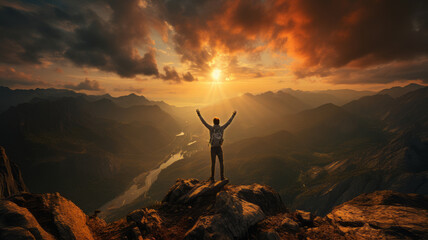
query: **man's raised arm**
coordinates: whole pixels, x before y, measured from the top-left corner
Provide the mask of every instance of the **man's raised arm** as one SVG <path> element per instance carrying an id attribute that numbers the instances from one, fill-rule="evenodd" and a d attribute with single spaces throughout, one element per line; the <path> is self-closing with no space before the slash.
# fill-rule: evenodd
<path id="1" fill-rule="evenodd" d="M 232 115 L 228 121 L 222 126 L 224 129 L 229 125 L 230 125 L 230 124 L 234 118 L 237 112 L 235 110 Z"/>
<path id="2" fill-rule="evenodd" d="M 203 124 L 204 124 L 209 130 L 212 126 L 207 123 L 203 118 L 200 113 L 199 109 L 196 110 L 198 116 Z"/>

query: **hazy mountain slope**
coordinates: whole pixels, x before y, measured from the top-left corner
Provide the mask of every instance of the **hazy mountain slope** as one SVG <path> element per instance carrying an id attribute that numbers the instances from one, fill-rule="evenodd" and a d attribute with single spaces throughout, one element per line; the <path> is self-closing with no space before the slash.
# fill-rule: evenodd
<path id="1" fill-rule="evenodd" d="M 357 100 L 354 100 L 342 106 L 346 110 L 357 115 L 371 118 L 382 119 L 391 107 L 396 104 L 396 100 L 389 95 L 378 94 L 376 95 L 363 97 Z"/>
<path id="2" fill-rule="evenodd" d="M 11 106 L 15 106 L 22 103 L 28 102 L 34 98 L 44 98 L 49 99 L 53 98 L 74 97 L 84 96 L 84 94 L 74 92 L 74 91 L 62 89 L 56 89 L 52 88 L 46 89 L 42 89 L 20 90 L 22 89 L 13 90 L 9 88 L 0 86 L 0 112 L 7 110 Z"/>
<path id="3" fill-rule="evenodd" d="M 386 94 L 394 98 L 396 98 L 404 95 L 406 95 L 404 94 L 426 87 L 418 84 L 413 83 L 402 87 L 398 86 L 387 89 L 384 89 L 377 93 L 381 95 L 386 95 Z"/>
<path id="4" fill-rule="evenodd" d="M 162 124 L 152 125 L 144 121 L 136 122 L 134 118 L 130 123 L 124 123 L 105 118 L 98 117 L 96 113 L 89 111 L 92 103 L 77 98 L 66 98 L 54 101 L 40 100 L 13 107 L 0 115 L 0 143 L 7 148 L 10 156 L 18 160 L 30 189 L 35 192 L 60 192 L 77 202 L 86 210 L 92 209 L 99 206 L 101 200 L 108 201 L 124 189 L 134 176 L 155 166 L 173 147 L 168 145 L 180 130 L 176 127 L 174 131 L 162 128 Z M 160 110 L 150 108 L 144 110 L 142 115 L 164 116 L 168 119 L 158 119 L 159 123 L 163 122 L 171 128 L 176 125 L 166 113 L 162 114 L 155 113 Z M 107 108 L 102 111 L 110 112 Z"/>
<path id="5" fill-rule="evenodd" d="M 416 125 L 421 128 L 420 130 L 423 135 L 420 136 L 426 139 L 428 128 L 428 86 L 420 89 L 410 92 L 398 98 L 397 99 L 397 103 L 393 105 L 390 109 L 386 117 L 385 116 L 385 121 L 391 124 L 391 128 L 403 128 L 412 127 Z"/>
<path id="6" fill-rule="evenodd" d="M 320 151 L 336 151 L 340 149 L 340 152 L 345 151 L 351 151 L 358 145 L 364 145 L 383 140 L 383 136 L 382 132 L 375 123 L 365 120 L 333 104 L 326 104 L 313 109 L 306 110 L 294 115 L 284 117 L 283 128 L 293 133 L 301 139 L 307 144 L 317 148 Z"/>
<path id="7" fill-rule="evenodd" d="M 214 116 L 220 117 L 220 124 L 224 124 L 229 118 L 234 110 L 238 110 L 238 114 L 233 122 L 233 126 L 228 129 L 226 134 L 228 141 L 235 141 L 250 137 L 267 135 L 283 129 L 281 125 L 283 121 L 283 115 L 293 114 L 310 107 L 293 96 L 280 91 L 275 93 L 271 92 L 267 92 L 259 95 L 245 94 L 241 96 L 225 100 L 208 106 L 201 109 L 201 112 L 206 121 L 211 124 Z M 190 124 L 196 126 L 199 132 L 206 131 L 194 113 Z"/>
<path id="8" fill-rule="evenodd" d="M 428 86 L 414 91 L 409 92 L 403 96 L 393 99 L 387 95 L 375 95 L 362 98 L 344 105 L 343 108 L 354 114 L 365 117 L 374 118 L 380 120 L 390 131 L 396 131 L 401 129 L 412 128 L 416 126 L 420 128 L 419 133 L 423 139 L 427 139 L 428 123 L 428 116 L 427 112 L 428 106 Z"/>
<path id="9" fill-rule="evenodd" d="M 402 133 L 380 148 L 376 147 L 368 148 L 363 152 L 341 159 L 321 169 L 317 168 L 312 169 L 305 173 L 307 177 L 305 183 L 306 189 L 295 199 L 293 207 L 315 212 L 322 215 L 327 213 L 335 206 L 351 199 L 363 193 L 369 193 L 378 190 L 388 189 L 408 193 L 428 194 L 428 147 L 427 143 L 422 141 L 413 133 Z"/>
<path id="10" fill-rule="evenodd" d="M 330 103 L 337 105 L 342 105 L 348 102 L 361 97 L 374 94 L 373 92 L 367 91 L 358 91 L 345 89 L 341 90 L 334 90 L 314 91 L 310 91 L 294 90 L 290 88 L 280 90 L 297 98 L 301 101 L 307 104 L 312 107 L 317 107 L 325 104 Z"/>

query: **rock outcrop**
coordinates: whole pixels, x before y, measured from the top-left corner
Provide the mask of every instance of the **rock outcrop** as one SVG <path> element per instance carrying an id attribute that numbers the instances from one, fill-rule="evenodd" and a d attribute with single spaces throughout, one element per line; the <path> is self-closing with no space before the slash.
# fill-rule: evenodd
<path id="1" fill-rule="evenodd" d="M 44 240 L 63 239 L 104 239 L 113 240 L 126 239 L 130 240 L 153 239 L 160 240 L 173 239 L 227 239 L 273 240 L 288 239 L 428 239 L 428 197 L 415 194 L 405 194 L 388 191 L 382 191 L 361 195 L 337 207 L 324 218 L 302 210 L 290 211 L 286 209 L 278 193 L 268 186 L 258 184 L 246 185 L 229 185 L 227 180 L 215 182 L 200 181 L 196 179 L 178 179 L 162 201 L 152 207 L 134 210 L 124 218 L 108 224 L 94 215 L 88 218 L 76 205 L 58 194 L 36 194 L 22 193 L 0 201 L 0 239 L 40 239 Z"/>
<path id="2" fill-rule="evenodd" d="M 27 191 L 27 187 L 24 183 L 20 170 L 14 162 L 10 161 L 6 154 L 5 149 L 0 145 L 0 199 L 4 198 Z"/>
<path id="3" fill-rule="evenodd" d="M 403 194 L 390 191 L 380 191 L 369 194 L 363 194 L 333 209 L 331 213 L 327 215 L 327 218 L 344 233 L 348 238 L 363 239 L 376 239 L 380 238 L 389 239 L 428 239 L 428 197 L 414 194 Z"/>
<path id="4" fill-rule="evenodd" d="M 0 231 L 5 239 L 71 239 L 94 240 L 93 234 L 87 224 L 88 217 L 73 203 L 57 193 L 53 194 L 37 194 L 23 193 L 9 198 L 0 202 Z"/>

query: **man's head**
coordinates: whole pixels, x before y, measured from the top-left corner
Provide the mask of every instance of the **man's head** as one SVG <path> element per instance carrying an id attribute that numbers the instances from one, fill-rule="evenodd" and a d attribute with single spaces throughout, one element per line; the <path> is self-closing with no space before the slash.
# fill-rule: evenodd
<path id="1" fill-rule="evenodd" d="M 214 117 L 213 122 L 215 125 L 219 125 L 220 121 L 220 119 L 216 117 Z"/>

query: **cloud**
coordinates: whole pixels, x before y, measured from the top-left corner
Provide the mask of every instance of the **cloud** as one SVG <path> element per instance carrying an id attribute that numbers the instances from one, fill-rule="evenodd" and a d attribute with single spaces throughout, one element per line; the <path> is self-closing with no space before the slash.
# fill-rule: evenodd
<path id="1" fill-rule="evenodd" d="M 237 56 L 256 56 L 265 50 L 288 56 L 285 64 L 292 64 L 288 67 L 298 79 L 314 76 L 341 82 L 337 76 L 353 72 L 370 73 L 378 67 L 397 64 L 401 66 L 412 64 L 415 70 L 401 72 L 400 79 L 423 79 L 425 65 L 418 64 L 416 60 L 428 57 L 428 2 L 423 0 L 379 0 L 375 1 L 359 0 L 303 0 L 299 1 L 289 0 L 190 0 L 182 1 L 168 0 L 146 1 L 134 0 L 112 1 L 79 1 L 63 0 L 46 3 L 40 1 L 35 3 L 21 2 L 0 6 L 0 62 L 11 64 L 41 64 L 47 58 L 67 59 L 78 66 L 98 69 L 131 78 L 140 75 L 153 76 L 172 82 L 188 81 L 192 79 L 189 74 L 180 75 L 173 68 L 163 69 L 165 73 L 159 73 L 150 32 L 156 30 L 171 44 L 183 63 L 188 64 L 191 72 L 199 75 L 209 73 L 215 60 L 221 56 L 228 56 L 230 61 Z M 257 78 L 259 70 L 252 70 L 253 76 Z M 355 81 L 363 78 L 351 78 Z"/>
<path id="2" fill-rule="evenodd" d="M 68 84 L 64 85 L 65 88 L 79 91 L 80 90 L 95 91 L 99 91 L 104 90 L 100 85 L 98 81 L 94 80 L 90 80 L 86 78 L 85 80 L 77 84 Z"/>
<path id="3" fill-rule="evenodd" d="M 188 82 L 197 81 L 197 78 L 196 78 L 189 72 L 185 73 L 181 76 L 183 76 L 183 80 Z"/>
<path id="4" fill-rule="evenodd" d="M 131 87 L 123 88 L 114 88 L 114 91 L 124 92 L 123 91 L 135 93 L 141 94 L 143 92 L 144 88 L 137 88 L 130 86 Z"/>
<path id="5" fill-rule="evenodd" d="M 418 80 L 425 83 L 428 83 L 428 59 L 417 59 L 419 60 L 403 62 L 403 61 L 398 62 L 394 62 L 371 68 L 363 69 L 342 68 L 327 78 L 331 83 L 349 84 L 372 83 L 386 83 L 398 81 Z"/>
<path id="6" fill-rule="evenodd" d="M 268 49 L 284 53 L 293 59 L 291 69 L 298 78 L 314 76 L 327 78 L 341 69 L 353 68 L 356 72 L 395 62 L 407 63 L 428 55 L 428 3 L 422 0 L 408 1 L 401 0 L 355 1 L 331 0 L 327 1 L 309 0 L 296 1 L 286 0 L 247 0 L 227 1 L 211 0 L 201 1 L 197 0 L 179 1 L 164 0 L 156 2 L 161 15 L 174 29 L 172 38 L 176 50 L 182 61 L 190 63 L 193 69 L 208 71 L 210 62 L 220 55 L 236 56 L 242 54 L 249 54 Z M 418 70 L 403 78 L 423 78 L 423 69 Z M 424 68 L 428 66 L 414 65 Z"/>
<path id="7" fill-rule="evenodd" d="M 171 81 L 180 82 L 181 80 L 180 76 L 179 75 L 175 69 L 174 67 L 164 66 L 163 71 L 164 69 L 164 74 L 160 74 L 160 78 L 163 80 L 167 81 Z"/>
<path id="8" fill-rule="evenodd" d="M 1 68 L 0 66 L 0 85 L 3 86 L 11 87 L 22 86 L 31 86 L 40 85 L 45 86 L 48 84 L 47 83 L 37 78 L 35 78 L 30 74 L 18 71 L 15 68 L 11 67 L 6 67 L 2 66 Z"/>
<path id="9" fill-rule="evenodd" d="M 138 74 L 147 75 L 158 75 L 155 53 L 150 47 L 152 41 L 150 37 L 150 28 L 162 29 L 163 23 L 152 16 L 138 0 L 80 2 L 77 4 L 73 1 L 63 1 L 52 3 L 39 2 L 34 4 L 28 3 L 22 3 L 23 7 L 0 6 L 0 29 L 2 33 L 0 39 L 0 62 L 11 64 L 41 64 L 44 58 L 67 58 L 77 66 L 97 68 L 104 71 L 116 73 L 122 77 L 133 77 Z M 140 54 L 141 49 L 146 49 L 146 53 Z M 90 9 L 98 9 L 97 13 Z"/>
<path id="10" fill-rule="evenodd" d="M 179 74 L 174 67 L 166 66 L 164 66 L 163 71 L 164 69 L 164 74 L 159 74 L 159 78 L 165 81 L 169 81 L 177 83 L 181 83 L 183 81 L 181 80 L 188 82 L 197 81 L 197 77 L 196 79 L 190 72 L 184 73 L 182 75 L 182 79 Z"/>

